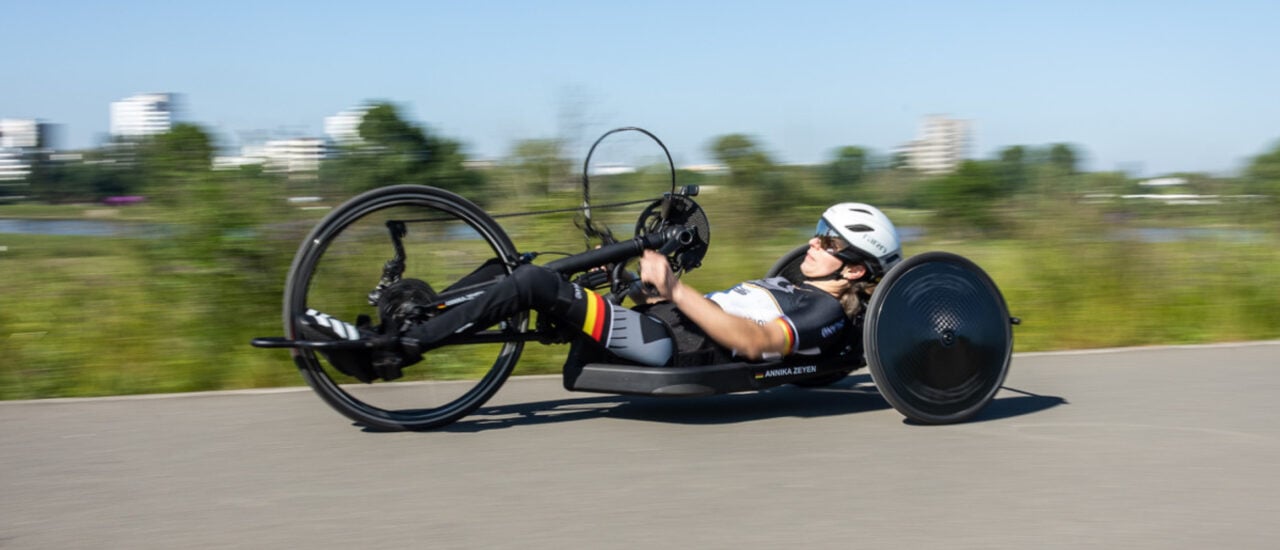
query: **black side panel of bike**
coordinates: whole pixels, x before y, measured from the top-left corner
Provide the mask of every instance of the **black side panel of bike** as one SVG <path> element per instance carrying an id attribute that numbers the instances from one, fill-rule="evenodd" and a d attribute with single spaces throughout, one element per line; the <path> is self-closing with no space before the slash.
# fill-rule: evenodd
<path id="1" fill-rule="evenodd" d="M 737 362 L 685 367 L 657 367 L 623 364 L 581 342 L 575 342 L 564 367 L 564 385 L 567 390 L 604 393 L 669 397 L 687 397 L 753 391 L 838 374 L 844 375 L 858 365 L 846 363 L 844 358 L 822 361 L 800 356 L 792 356 L 780 361 L 760 363 Z"/>
<path id="2" fill-rule="evenodd" d="M 698 367 L 683 367 L 665 368 L 616 364 L 590 363 L 583 366 L 573 383 L 572 390 L 593 392 L 640 395 L 680 397 L 701 396 L 761 389 L 755 382 L 747 365 L 742 363 L 735 363 Z"/>
<path id="3" fill-rule="evenodd" d="M 879 391 L 900 412 L 912 420 L 933 424 L 959 422 L 971 417 L 990 401 L 1003 382 L 1009 365 L 1012 349 L 1011 321 L 1004 300 L 991 278 L 971 261 L 951 253 L 931 252 L 913 257 L 895 267 L 882 281 L 871 301 L 864 328 L 864 339 L 868 364 Z"/>

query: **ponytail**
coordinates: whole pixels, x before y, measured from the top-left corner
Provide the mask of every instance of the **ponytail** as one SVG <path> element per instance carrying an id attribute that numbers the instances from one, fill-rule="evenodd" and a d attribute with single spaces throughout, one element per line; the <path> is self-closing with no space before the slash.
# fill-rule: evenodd
<path id="1" fill-rule="evenodd" d="M 847 289 L 840 295 L 839 300 L 846 316 L 853 318 L 864 309 L 876 287 L 877 283 L 864 280 L 860 280 L 851 283 Z"/>

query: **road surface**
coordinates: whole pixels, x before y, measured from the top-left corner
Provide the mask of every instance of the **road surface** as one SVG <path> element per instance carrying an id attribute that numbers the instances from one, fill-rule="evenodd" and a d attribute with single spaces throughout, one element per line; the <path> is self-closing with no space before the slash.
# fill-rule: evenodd
<path id="1" fill-rule="evenodd" d="M 975 422 L 950 426 L 909 425 L 880 398 L 864 371 L 827 390 L 781 388 L 758 394 L 667 400 L 564 392 L 556 377 L 515 378 L 480 412 L 445 430 L 426 433 L 373 433 L 354 426 L 305 389 L 0 403 L 0 548 L 800 548 L 1275 548 L 1280 540 L 1280 343 L 1016 355 L 1005 388 Z"/>

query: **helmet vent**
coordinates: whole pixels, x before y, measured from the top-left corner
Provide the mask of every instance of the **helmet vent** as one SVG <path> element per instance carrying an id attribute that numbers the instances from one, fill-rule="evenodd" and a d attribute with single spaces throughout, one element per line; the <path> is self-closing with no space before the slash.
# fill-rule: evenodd
<path id="1" fill-rule="evenodd" d="M 847 226 L 846 228 L 851 231 L 856 232 L 871 232 L 875 230 L 873 228 L 862 224 Z"/>
<path id="2" fill-rule="evenodd" d="M 874 215 L 869 211 L 865 209 L 853 208 L 852 208 L 851 211 L 865 214 L 870 215 Z"/>

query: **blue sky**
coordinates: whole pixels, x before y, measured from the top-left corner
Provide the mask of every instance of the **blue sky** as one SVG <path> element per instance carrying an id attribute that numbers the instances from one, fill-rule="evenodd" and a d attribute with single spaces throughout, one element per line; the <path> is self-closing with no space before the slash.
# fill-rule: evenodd
<path id="1" fill-rule="evenodd" d="M 736 132 L 754 135 L 780 162 L 822 162 L 840 145 L 862 145 L 884 154 L 915 136 L 922 115 L 943 114 L 974 121 L 974 157 L 987 158 L 1004 145 L 1067 142 L 1080 146 L 1090 170 L 1126 169 L 1145 176 L 1175 171 L 1233 172 L 1280 140 L 1280 1 L 1167 1 L 669 2 L 502 1 L 436 2 L 88 2 L 0 0 L 0 45 L 6 77 L 0 84 L 0 118 L 38 118 L 61 125 L 63 146 L 90 147 L 108 130 L 108 103 L 136 93 L 158 91 L 182 93 L 185 118 L 210 127 L 227 145 L 251 136 L 321 135 L 323 118 L 373 98 L 402 104 L 410 118 L 467 145 L 472 156 L 492 158 L 506 154 L 517 140 L 561 136 L 587 142 L 608 128 L 637 124 L 661 136 L 680 164 L 707 162 L 707 146 L 716 135 Z"/>

